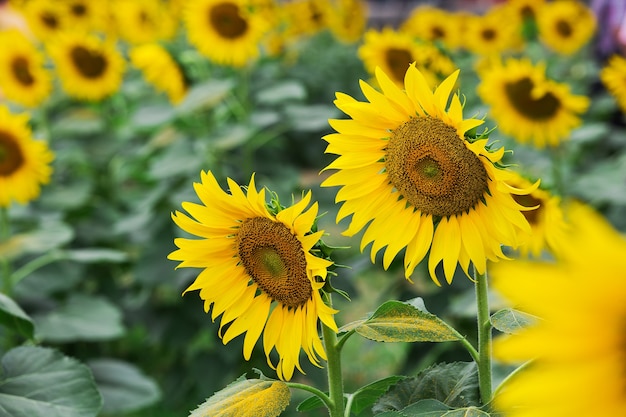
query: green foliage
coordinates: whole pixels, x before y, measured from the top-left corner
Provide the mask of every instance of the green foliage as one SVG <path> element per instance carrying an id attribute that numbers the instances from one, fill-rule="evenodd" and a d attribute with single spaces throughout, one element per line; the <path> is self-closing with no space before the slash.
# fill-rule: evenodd
<path id="1" fill-rule="evenodd" d="M 521 329 L 530 325 L 535 321 L 534 317 L 526 313 L 511 308 L 507 308 L 498 311 L 491 316 L 491 323 L 494 328 L 505 333 L 515 333 Z"/>
<path id="2" fill-rule="evenodd" d="M 0 293 L 0 324 L 1 324 L 12 331 L 14 331 L 27 338 L 32 340 L 34 333 L 34 327 L 32 319 L 28 316 L 16 302 L 4 294 Z"/>

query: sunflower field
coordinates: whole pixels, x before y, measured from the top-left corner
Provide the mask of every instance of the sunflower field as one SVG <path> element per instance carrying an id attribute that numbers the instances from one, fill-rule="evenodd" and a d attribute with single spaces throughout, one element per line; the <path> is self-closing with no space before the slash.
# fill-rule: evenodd
<path id="1" fill-rule="evenodd" d="M 619 0 L 398 1 L 386 0 L 11 0 L 0 2 L 0 417 L 273 417 L 277 416 L 486 417 L 626 416 L 626 2 Z"/>

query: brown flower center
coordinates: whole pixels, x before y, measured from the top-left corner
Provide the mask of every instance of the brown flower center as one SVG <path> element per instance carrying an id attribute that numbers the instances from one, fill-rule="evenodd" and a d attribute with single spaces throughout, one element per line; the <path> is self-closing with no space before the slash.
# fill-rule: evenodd
<path id="1" fill-rule="evenodd" d="M 19 56 L 15 57 L 11 63 L 11 69 L 15 77 L 19 83 L 25 86 L 29 86 L 33 84 L 35 80 L 30 71 L 29 62 L 25 57 Z"/>
<path id="2" fill-rule="evenodd" d="M 412 206 L 424 213 L 440 217 L 455 215 L 467 211 L 476 205 L 488 190 L 488 176 L 485 168 L 479 157 L 466 147 L 463 139 L 458 136 L 455 128 L 436 118 L 428 117 L 419 117 L 411 119 L 393 131 L 386 150 L 385 165 L 390 182 Z"/>
<path id="3" fill-rule="evenodd" d="M 86 15 L 87 13 L 87 9 L 85 4 L 79 3 L 73 3 L 70 8 L 72 14 L 77 17 L 82 17 Z"/>
<path id="4" fill-rule="evenodd" d="M 535 209 L 527 211 L 526 210 L 521 212 L 525 217 L 529 224 L 534 225 L 538 224 L 540 215 L 542 208 L 542 201 L 536 198 L 531 195 L 519 195 L 511 194 L 511 195 L 517 203 L 525 207 L 533 207 L 540 206 Z"/>
<path id="5" fill-rule="evenodd" d="M 52 30 L 57 29 L 59 26 L 59 20 L 57 16 L 49 12 L 44 11 L 40 16 L 40 19 L 43 25 Z"/>
<path id="6" fill-rule="evenodd" d="M 225 2 L 224 3 L 220 3 L 211 8 L 209 12 L 209 22 L 212 28 L 216 30 L 220 36 L 229 39 L 235 39 L 244 35 L 248 29 L 248 24 L 247 20 L 241 17 L 239 7 L 233 3 Z"/>
<path id="7" fill-rule="evenodd" d="M 563 20 L 559 20 L 556 24 L 556 29 L 559 34 L 560 35 L 565 38 L 569 38 L 572 34 L 573 33 L 573 29 L 570 23 L 570 22 Z"/>
<path id="8" fill-rule="evenodd" d="M 445 30 L 441 27 L 437 26 L 433 26 L 431 29 L 431 40 L 437 40 L 441 39 L 445 37 Z"/>
<path id="9" fill-rule="evenodd" d="M 8 132 L 0 130 L 0 176 L 9 176 L 18 170 L 24 164 L 24 156 L 21 149 L 13 135 Z"/>
<path id="10" fill-rule="evenodd" d="M 492 28 L 486 28 L 481 31 L 481 35 L 483 39 L 487 41 L 491 41 L 496 38 L 496 31 Z"/>
<path id="11" fill-rule="evenodd" d="M 548 92 L 539 98 L 532 97 L 531 93 L 534 86 L 532 80 L 526 77 L 517 81 L 506 83 L 504 90 L 512 106 L 521 114 L 531 119 L 540 120 L 547 120 L 552 118 L 557 113 L 561 106 L 560 100 L 550 92 Z"/>
<path id="12" fill-rule="evenodd" d="M 404 79 L 405 74 L 409 66 L 413 61 L 411 53 L 407 49 L 397 48 L 389 48 L 386 52 L 385 56 L 388 67 L 391 73 L 393 79 L 401 83 Z"/>
<path id="13" fill-rule="evenodd" d="M 281 223 L 273 221 L 267 218 L 258 217 L 246 220 L 242 223 L 236 238 L 239 257 L 246 271 L 263 292 L 272 298 L 287 306 L 295 308 L 303 305 L 312 297 L 312 286 L 307 274 L 307 263 L 301 242 L 291 233 L 290 229 Z"/>
<path id="14" fill-rule="evenodd" d="M 105 73 L 107 66 L 107 59 L 98 51 L 90 50 L 82 46 L 76 46 L 70 51 L 71 58 L 76 67 L 83 76 L 93 79 L 98 78 Z"/>

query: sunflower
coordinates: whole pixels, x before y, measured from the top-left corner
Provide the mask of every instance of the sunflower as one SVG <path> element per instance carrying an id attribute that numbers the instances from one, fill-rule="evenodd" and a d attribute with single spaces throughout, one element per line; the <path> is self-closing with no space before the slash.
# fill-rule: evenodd
<path id="1" fill-rule="evenodd" d="M 400 30 L 418 38 L 424 41 L 433 42 L 438 42 L 451 50 L 458 47 L 462 37 L 459 26 L 455 17 L 457 15 L 446 10 L 426 5 L 417 7 L 413 10 L 405 21 L 400 25 Z"/>
<path id="2" fill-rule="evenodd" d="M 567 244 L 566 237 L 566 233 L 568 229 L 561 206 L 561 198 L 548 192 L 548 191 L 538 188 L 527 195 L 513 195 L 514 199 L 521 205 L 533 209 L 522 211 L 531 227 L 531 235 L 519 248 L 520 255 L 525 258 L 531 256 L 538 258 L 546 251 L 557 256 L 560 248 Z M 506 182 L 518 188 L 527 189 L 532 185 L 530 181 L 516 173 L 515 176 Z"/>
<path id="3" fill-rule="evenodd" d="M 329 27 L 333 8 L 330 0 L 293 0 L 285 3 L 283 7 L 288 25 L 285 36 L 291 37 L 311 36 Z"/>
<path id="4" fill-rule="evenodd" d="M 458 263 L 466 275 L 471 261 L 479 273 L 485 273 L 487 259 L 494 260 L 503 257 L 501 244 L 517 247 L 522 234 L 530 232 L 530 226 L 521 212 L 524 208 L 513 199 L 511 192 L 523 195 L 533 190 L 513 189 L 504 181 L 511 173 L 496 166 L 504 154 L 504 148 L 491 152 L 485 138 L 470 139 L 466 135 L 473 129 L 482 124 L 483 120 L 463 119 L 461 102 L 457 94 L 449 96 L 460 72 L 453 72 L 433 93 L 414 64 L 406 72 L 404 92 L 379 68 L 375 76 L 382 89 L 382 94 L 363 81 L 360 87 L 369 102 L 360 102 L 345 94 L 337 93 L 336 106 L 353 119 L 329 121 L 337 132 L 324 137 L 328 144 L 326 151 L 340 156 L 324 169 L 338 170 L 323 182 L 322 186 L 342 186 L 335 200 L 343 202 L 337 216 L 337 222 L 352 214 L 350 224 L 344 234 L 350 237 L 365 228 L 361 243 L 361 251 L 372 241 L 371 257 L 373 262 L 378 251 L 386 245 L 382 264 L 386 269 L 401 249 L 407 247 L 404 258 L 405 274 L 407 280 L 429 249 L 428 266 L 431 278 L 439 285 L 434 269 L 442 262 L 446 282 L 451 282 Z M 449 109 L 444 109 L 450 99 Z"/>
<path id="5" fill-rule="evenodd" d="M 12 201 L 24 204 L 38 197 L 40 193 L 40 186 L 49 182 L 52 170 L 50 163 L 53 159 L 53 154 L 48 148 L 45 142 L 33 140 L 29 126 L 27 114 L 17 115 L 11 114 L 6 106 L 0 106 L 0 207 L 8 207 Z"/>
<path id="6" fill-rule="evenodd" d="M 67 27 L 73 30 L 82 30 L 86 32 L 95 31 L 101 31 L 106 32 L 109 27 L 109 20 L 110 12 L 109 3 L 95 0 L 63 0 L 62 2 L 66 9 L 65 15 L 67 22 Z"/>
<path id="7" fill-rule="evenodd" d="M 616 98 L 618 104 L 623 112 L 626 113 L 626 58 L 619 55 L 613 55 L 609 60 L 607 64 L 600 72 L 600 79 L 609 92 Z"/>
<path id="8" fill-rule="evenodd" d="M 363 43 L 358 50 L 358 54 L 370 74 L 374 74 L 377 66 L 390 76 L 397 86 L 402 87 L 405 74 L 410 64 L 415 62 L 427 81 L 429 86 L 433 87 L 443 79 L 443 74 L 449 74 L 456 68 L 448 56 L 443 54 L 439 49 L 430 43 L 416 42 L 410 34 L 385 27 L 381 32 L 370 28 L 365 34 Z"/>
<path id="9" fill-rule="evenodd" d="M 491 115 L 497 122 L 501 131 L 513 137 L 521 143 L 533 143 L 536 147 L 555 146 L 568 137 L 569 133 L 581 123 L 580 116 L 589 107 L 589 98 L 572 94 L 568 85 L 547 79 L 545 64 L 541 63 L 534 65 L 527 59 L 511 59 L 504 61 L 492 61 L 491 65 L 480 73 L 481 82 L 477 88 L 477 92 L 483 101 L 491 107 Z"/>
<path id="10" fill-rule="evenodd" d="M 567 253 L 560 263 L 544 263 L 525 261 L 503 262 L 490 269 L 495 289 L 511 301 L 514 306 L 540 318 L 535 324 L 514 335 L 494 341 L 495 357 L 504 362 L 532 361 L 528 366 L 499 388 L 494 400 L 494 406 L 509 417 L 626 416 L 626 373 L 626 334 L 623 329 L 626 315 L 626 240 L 599 215 L 586 205 L 578 204 L 566 211 L 572 223 Z"/>
<path id="11" fill-rule="evenodd" d="M 243 0 L 193 0 L 186 9 L 185 18 L 189 38 L 192 44 L 203 54 L 216 63 L 236 67 L 240 67 L 259 56 L 259 45 L 266 31 L 266 24 L 261 15 L 247 12 L 247 3 Z"/>
<path id="12" fill-rule="evenodd" d="M 67 94 L 76 98 L 95 101 L 100 100 L 117 91 L 121 83 L 125 64 L 123 57 L 117 52 L 114 42 L 99 39 L 94 36 L 77 33 L 66 33 L 49 46 L 49 53 L 55 64 L 63 87 Z"/>
<path id="13" fill-rule="evenodd" d="M 521 45 L 521 21 L 516 18 L 507 7 L 502 6 L 500 7 L 492 7 L 485 15 L 472 17 L 468 21 L 465 33 L 465 43 L 467 48 L 475 54 L 484 55 L 498 55 L 517 48 Z M 504 20 L 508 23 L 505 25 L 501 24 Z"/>
<path id="14" fill-rule="evenodd" d="M 36 107 L 48 97 L 51 91 L 51 79 L 44 67 L 44 57 L 26 37 L 16 29 L 0 32 L 0 44 L 4 46 L 0 50 L 0 87 L 7 99 L 28 107 Z"/>
<path id="15" fill-rule="evenodd" d="M 541 8 L 537 19 L 537 23 L 540 39 L 547 46 L 558 53 L 565 55 L 570 55 L 577 51 L 590 41 L 595 32 L 596 24 L 595 14 L 585 5 L 578 1 L 570 0 L 568 1 L 558 1 L 547 3 Z"/>
<path id="16" fill-rule="evenodd" d="M 121 38 L 133 44 L 145 43 L 171 39 L 176 33 L 178 22 L 175 18 L 175 14 L 172 14 L 169 6 L 160 1 L 148 0 L 117 0 L 113 7 L 113 14 L 117 30 Z"/>
<path id="17" fill-rule="evenodd" d="M 130 60 L 132 64 L 143 72 L 144 78 L 158 90 L 166 93 L 173 104 L 180 102 L 184 96 L 187 88 L 182 70 L 181 68 L 168 52 L 161 45 L 152 43 L 138 46 L 131 49 L 129 53 Z"/>
<path id="18" fill-rule="evenodd" d="M 354 43 L 360 40 L 364 34 L 367 23 L 367 12 L 368 8 L 366 2 L 362 0 L 339 0 L 336 7 L 329 17 L 329 26 L 333 34 L 341 41 L 348 43 Z"/>
<path id="19" fill-rule="evenodd" d="M 68 21 L 67 10 L 61 2 L 53 2 L 46 0 L 29 0 L 23 7 L 22 11 L 26 21 L 30 29 L 37 38 L 41 41 L 48 41 L 69 27 Z"/>
<path id="20" fill-rule="evenodd" d="M 280 379 L 290 380 L 296 367 L 302 372 L 298 354 L 302 348 L 313 365 L 319 366 L 319 358 L 327 359 L 318 332 L 318 319 L 331 329 L 338 331 L 333 315 L 337 312 L 324 303 L 320 294 L 331 261 L 317 257 L 311 251 L 321 238 L 323 231 L 311 232 L 318 210 L 317 202 L 305 211 L 311 200 L 311 193 L 306 193 L 301 201 L 276 213 L 274 209 L 269 210 L 265 200 L 265 189 L 257 191 L 253 176 L 245 194 L 235 182 L 228 179 L 230 195 L 222 190 L 211 172 L 201 173 L 201 182 L 193 185 L 203 205 L 187 202 L 182 206 L 193 218 L 177 211 L 172 216 L 175 223 L 182 229 L 201 238 L 197 239 L 177 238 L 175 243 L 179 249 L 169 254 L 169 259 L 182 262 L 177 267 L 191 267 L 204 269 L 184 292 L 199 290 L 207 312 L 212 307 L 212 320 L 222 315 L 219 333 L 225 344 L 245 332 L 243 352 L 246 360 L 250 358 L 254 346 L 262 333 L 264 349 L 269 366 L 276 370 Z M 277 364 L 272 363 L 270 355 L 274 348 L 280 357 Z M 222 328 L 230 323 L 228 328 L 222 336 Z"/>

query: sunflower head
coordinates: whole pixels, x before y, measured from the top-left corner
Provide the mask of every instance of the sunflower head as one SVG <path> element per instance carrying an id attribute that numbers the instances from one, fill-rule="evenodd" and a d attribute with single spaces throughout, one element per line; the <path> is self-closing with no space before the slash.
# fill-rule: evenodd
<path id="1" fill-rule="evenodd" d="M 609 92 L 610 94 L 614 96 L 623 113 L 626 113 L 626 58 L 619 55 L 613 55 L 602 69 L 600 73 L 600 78 L 603 84 Z"/>
<path id="2" fill-rule="evenodd" d="M 169 255 L 169 259 L 180 261 L 179 267 L 193 267 L 204 269 L 186 291 L 199 290 L 207 312 L 212 309 L 212 320 L 221 315 L 220 335 L 225 343 L 245 332 L 244 356 L 247 361 L 250 357 L 254 346 L 263 332 L 263 345 L 269 365 L 277 371 L 279 378 L 287 380 L 291 378 L 296 367 L 300 370 L 299 355 L 303 349 L 313 364 L 319 366 L 319 358 L 326 358 L 318 332 L 318 320 L 334 330 L 338 330 L 333 317 L 336 312 L 325 304 L 322 298 L 324 284 L 333 262 L 325 256 L 319 242 L 324 231 L 316 231 L 317 203 L 308 208 L 312 194 L 307 192 L 299 202 L 289 207 L 281 206 L 276 196 L 267 204 L 265 189 L 257 191 L 253 176 L 245 192 L 233 181 L 229 179 L 230 194 L 223 192 L 210 172 L 202 174 L 202 182 L 194 185 L 202 204 L 183 203 L 183 207 L 191 216 L 178 212 L 174 213 L 173 220 L 182 229 L 199 237 L 199 239 L 176 239 L 175 244 L 180 248 Z M 274 350 L 278 356 L 277 364 L 269 357 Z M 226 324 L 227 329 L 222 336 L 222 329 Z"/>
<path id="3" fill-rule="evenodd" d="M 374 262 L 377 253 L 384 247 L 383 265 L 386 269 L 401 249 L 406 248 L 404 259 L 406 279 L 410 278 L 416 266 L 428 253 L 429 274 L 438 285 L 436 269 L 441 263 L 446 281 L 451 282 L 458 264 L 467 275 L 471 262 L 479 273 L 484 272 L 487 259 L 494 260 L 504 257 L 500 245 L 518 246 L 521 236 L 529 231 L 529 226 L 512 194 L 528 194 L 536 185 L 524 190 L 506 185 L 507 172 L 499 164 L 505 149 L 492 150 L 486 137 L 473 133 L 483 120 L 463 119 L 463 107 L 457 94 L 451 94 L 458 77 L 458 70 L 449 76 L 433 92 L 416 65 L 410 64 L 404 78 L 404 90 L 400 89 L 380 68 L 375 73 L 382 93 L 361 81 L 361 88 L 368 102 L 361 102 L 339 92 L 335 104 L 351 118 L 347 120 L 330 120 L 331 126 L 338 132 L 324 137 L 329 144 L 326 151 L 340 156 L 325 169 L 339 170 L 323 182 L 322 186 L 340 186 L 336 200 L 342 202 L 336 221 L 352 215 L 346 234 L 350 237 L 365 228 L 361 243 L 361 251 L 372 242 L 371 257 Z"/>
<path id="4" fill-rule="evenodd" d="M 575 0 L 569 1 L 559 1 L 547 3 L 541 8 L 537 21 L 539 36 L 543 43 L 556 52 L 565 55 L 570 55 L 579 50 L 590 41 L 595 32 L 596 26 L 596 19 L 594 13 L 586 5 L 579 1 Z"/>

